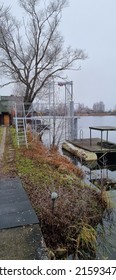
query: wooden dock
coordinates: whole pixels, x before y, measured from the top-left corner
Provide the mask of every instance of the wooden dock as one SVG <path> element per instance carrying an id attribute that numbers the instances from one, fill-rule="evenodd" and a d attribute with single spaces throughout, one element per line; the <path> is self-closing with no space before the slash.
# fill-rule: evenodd
<path id="1" fill-rule="evenodd" d="M 90 168 L 95 168 L 98 164 L 101 166 L 105 165 L 104 164 L 108 166 L 111 165 L 116 165 L 116 144 L 110 142 L 102 141 L 102 148 L 101 145 L 100 138 L 92 138 L 92 144 L 90 144 L 90 138 L 86 138 L 88 139 L 78 140 L 74 140 L 63 143 L 62 148 L 72 154 L 72 155 L 76 156 L 79 161 Z"/>
<path id="2" fill-rule="evenodd" d="M 102 140 L 102 147 L 101 144 L 101 139 L 99 138 L 92 138 L 91 144 L 90 142 L 90 138 L 86 138 L 86 139 L 79 140 L 75 140 L 67 141 L 73 144 L 75 146 L 85 150 L 88 151 L 96 153 L 112 153 L 116 152 L 116 144 L 109 142 L 104 141 L 106 140 Z"/>
<path id="3" fill-rule="evenodd" d="M 90 129 L 90 138 L 81 139 L 77 139 L 69 141 L 67 141 L 62 145 L 63 149 L 67 150 L 69 152 L 74 155 L 87 165 L 92 163 L 92 165 L 93 167 L 96 163 L 100 165 L 116 165 L 116 144 L 109 141 L 108 140 L 108 133 L 111 131 L 115 131 L 116 133 L 116 127 L 110 126 L 96 126 L 94 127 L 89 127 Z M 101 133 L 101 138 L 92 138 L 92 130 L 96 130 Z M 106 132 L 106 140 L 103 139 L 103 132 Z M 94 165 L 93 163 L 94 161 Z"/>
<path id="4" fill-rule="evenodd" d="M 96 155 L 97 159 L 97 164 L 101 165 L 101 166 L 105 164 L 108 165 L 116 165 L 116 144 L 109 142 L 104 141 L 106 140 L 102 140 L 102 147 L 101 144 L 101 139 L 99 138 L 92 138 L 92 142 L 90 144 L 90 138 L 86 138 L 88 139 L 78 140 L 73 140 L 68 142 L 70 143 L 77 148 L 78 148 L 84 151 L 85 152 L 90 152 L 88 153 Z M 87 162 L 85 158 L 85 163 L 88 167 L 88 163 L 91 161 Z M 93 165 L 94 167 L 96 163 L 96 160 Z"/>

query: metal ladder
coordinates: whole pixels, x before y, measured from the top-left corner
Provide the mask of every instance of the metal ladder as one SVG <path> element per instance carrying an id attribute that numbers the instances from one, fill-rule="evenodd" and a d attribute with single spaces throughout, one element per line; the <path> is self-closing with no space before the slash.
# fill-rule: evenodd
<path id="1" fill-rule="evenodd" d="M 16 129 L 17 141 L 18 147 L 22 146 L 26 146 L 28 148 L 27 136 L 26 129 L 26 121 L 25 110 L 24 103 L 18 103 L 20 104 L 15 104 L 15 123 Z"/>

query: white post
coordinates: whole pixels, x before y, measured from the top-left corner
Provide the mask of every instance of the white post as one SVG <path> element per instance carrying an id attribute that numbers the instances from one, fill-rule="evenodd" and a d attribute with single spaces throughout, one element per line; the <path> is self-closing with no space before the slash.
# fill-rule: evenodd
<path id="1" fill-rule="evenodd" d="M 51 115 L 51 87 L 49 82 L 49 146 L 51 146 L 51 117 L 50 119 Z"/>
<path id="2" fill-rule="evenodd" d="M 56 137 L 55 133 L 56 135 L 56 123 L 55 110 L 55 90 L 54 79 L 53 81 L 53 143 L 52 143 L 54 147 L 56 141 L 55 137 L 56 139 Z"/>
<path id="3" fill-rule="evenodd" d="M 74 101 L 70 101 L 70 139 L 73 140 L 74 140 Z"/>
<path id="4" fill-rule="evenodd" d="M 74 119 L 74 139 L 78 139 L 78 118 L 76 116 Z"/>

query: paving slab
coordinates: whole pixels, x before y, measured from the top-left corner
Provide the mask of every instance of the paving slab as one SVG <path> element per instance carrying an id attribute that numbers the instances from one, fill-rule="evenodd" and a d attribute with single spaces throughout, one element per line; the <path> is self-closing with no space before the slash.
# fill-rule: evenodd
<path id="1" fill-rule="evenodd" d="M 25 191 L 19 178 L 18 177 L 16 178 L 0 179 L 0 229 L 3 229 L 16 227 L 28 225 L 33 224 L 38 224 L 39 222 L 38 218 L 35 212 L 32 207 L 29 199 L 28 196 Z"/>
<path id="2" fill-rule="evenodd" d="M 48 259 L 47 254 L 48 254 L 46 246 L 41 232 L 39 224 L 33 224 L 35 225 L 30 225 L 26 226 L 13 228 L 0 230 L 0 260 L 36 260 L 44 260 Z"/>
<path id="3" fill-rule="evenodd" d="M 15 178 L 0 179 L 0 260 L 32 260 L 37 259 L 41 260 L 48 259 L 48 255 L 46 246 L 43 238 L 38 219 L 32 207 L 29 199 L 23 187 L 19 178 Z M 5 143 L 6 132 L 6 128 L 4 126 L 2 141 L 0 145 L 0 165 L 1 167 Z M 0 171 L 1 178 L 3 174 Z"/>

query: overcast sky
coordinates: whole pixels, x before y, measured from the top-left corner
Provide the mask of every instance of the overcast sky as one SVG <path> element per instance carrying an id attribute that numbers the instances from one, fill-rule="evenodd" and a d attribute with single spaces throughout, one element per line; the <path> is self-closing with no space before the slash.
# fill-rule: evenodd
<path id="1" fill-rule="evenodd" d="M 69 6 L 63 11 L 63 15 L 60 27 L 62 33 L 64 37 L 65 43 L 66 46 L 70 45 L 74 48 L 82 48 L 88 54 L 88 58 L 84 62 L 79 62 L 79 67 L 81 64 L 81 70 L 76 72 L 77 71 L 69 71 L 68 75 L 70 82 L 72 79 L 74 86 L 74 101 L 78 103 L 83 103 L 88 106 L 92 108 L 93 103 L 103 101 L 106 106 L 106 109 L 114 109 L 116 102 L 116 0 L 69 0 Z M 2 0 L 6 5 L 10 4 L 15 11 L 15 15 L 18 16 L 19 12 L 19 8 L 17 6 L 17 0 Z"/>

